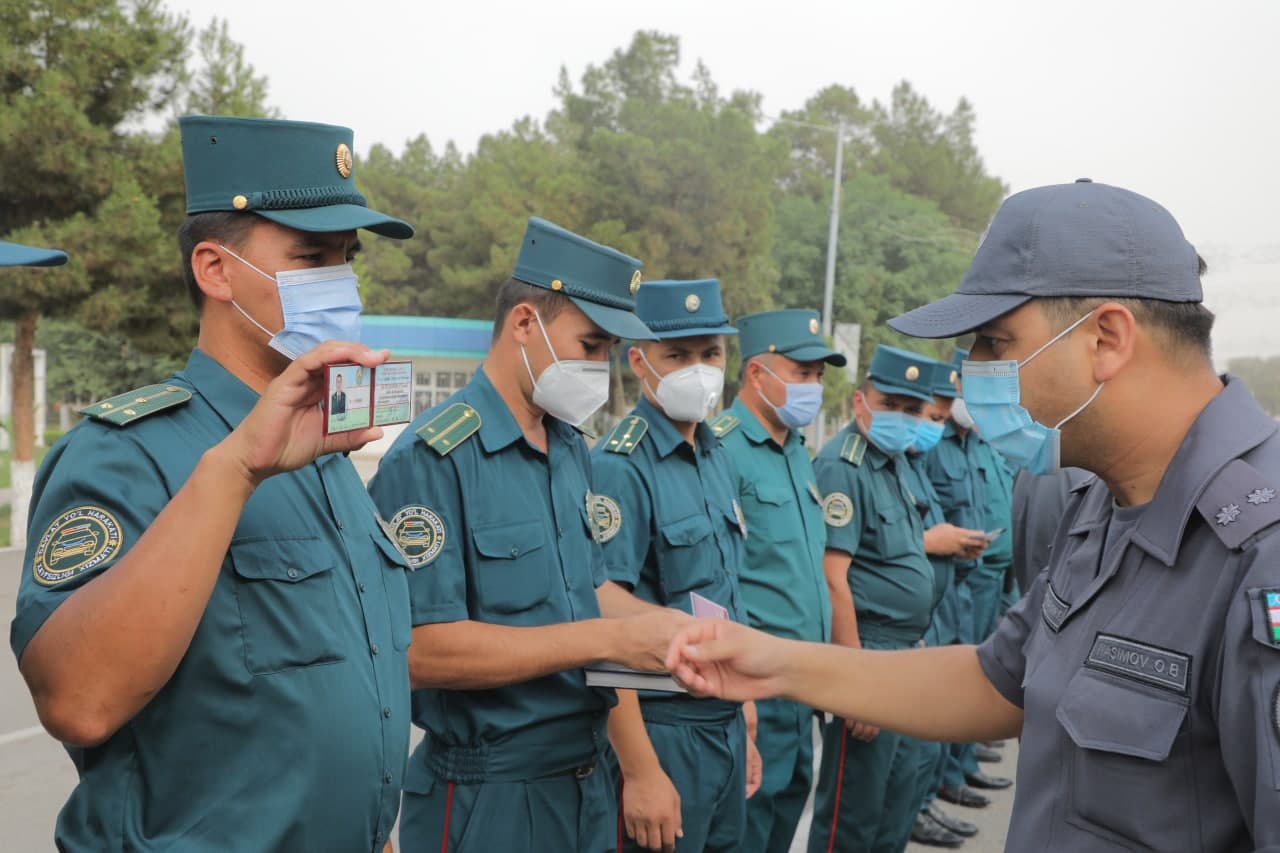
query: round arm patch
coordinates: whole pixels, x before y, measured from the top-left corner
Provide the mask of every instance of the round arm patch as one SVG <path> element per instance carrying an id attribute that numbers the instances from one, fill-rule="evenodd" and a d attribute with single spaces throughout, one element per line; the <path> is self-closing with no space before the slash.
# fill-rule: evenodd
<path id="1" fill-rule="evenodd" d="M 587 497 L 587 512 L 592 524 L 594 538 L 599 543 L 604 544 L 614 538 L 620 531 L 622 520 L 621 510 L 617 502 L 608 496 L 589 493 Z"/>
<path id="2" fill-rule="evenodd" d="M 832 492 L 825 497 L 822 502 L 822 508 L 825 522 L 832 527 L 841 528 L 846 526 L 852 522 L 854 514 L 852 500 L 848 495 L 842 492 Z"/>
<path id="3" fill-rule="evenodd" d="M 123 543 L 123 535 L 116 517 L 99 506 L 86 505 L 71 509 L 59 515 L 50 525 L 42 536 L 35 550 L 32 569 L 35 580 L 44 586 L 54 586 L 110 561 L 120 554 Z"/>
<path id="4" fill-rule="evenodd" d="M 416 569 L 429 564 L 440 554 L 446 542 L 446 529 L 441 517 L 427 507 L 419 505 L 409 505 L 398 511 L 389 522 L 395 541 L 405 555 L 411 567 Z"/>

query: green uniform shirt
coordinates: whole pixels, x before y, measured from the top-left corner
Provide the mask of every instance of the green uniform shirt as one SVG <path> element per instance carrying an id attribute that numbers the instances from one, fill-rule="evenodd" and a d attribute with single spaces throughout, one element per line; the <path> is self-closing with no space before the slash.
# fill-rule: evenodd
<path id="1" fill-rule="evenodd" d="M 903 470 L 904 480 L 909 488 L 923 519 L 923 526 L 926 531 L 946 522 L 940 499 L 927 474 L 926 467 L 927 455 L 908 452 L 907 456 L 908 464 Z M 937 608 L 943 597 L 954 581 L 955 561 L 952 556 L 926 554 L 934 572 L 935 586 L 933 608 Z"/>
<path id="2" fill-rule="evenodd" d="M 934 571 L 923 549 L 924 524 L 903 474 L 908 465 L 903 455 L 890 457 L 865 440 L 852 421 L 823 448 L 813 463 L 819 486 L 824 495 L 824 514 L 827 527 L 827 548 L 851 554 L 848 578 L 858 619 L 860 637 L 910 643 L 917 641 L 929 625 L 935 591 Z"/>
<path id="3" fill-rule="evenodd" d="M 547 453 L 531 445 L 482 368 L 467 386 L 440 405 L 420 415 L 395 441 L 370 484 L 370 492 L 417 568 L 409 579 L 414 626 L 468 620 L 527 628 L 600 617 L 596 588 L 605 581 L 602 552 L 593 538 L 586 507 L 591 489 L 587 446 L 576 429 L 546 416 Z M 472 691 L 424 689 L 413 692 L 414 719 L 440 746 L 488 747 L 523 732 L 536 740 L 538 728 L 580 720 L 582 739 L 567 738 L 558 745 L 569 762 L 583 763 L 592 751 L 591 735 L 615 700 L 613 691 L 588 688 L 581 668 L 492 689 Z M 416 753 L 409 766 L 411 778 L 425 767 Z"/>
<path id="4" fill-rule="evenodd" d="M 975 454 L 984 497 L 983 504 L 983 529 L 987 531 L 1003 529 L 1004 533 L 992 541 L 982 556 L 980 568 L 984 571 L 1003 577 L 1012 562 L 1012 489 L 1013 477 L 1006 461 L 990 444 L 975 436 Z"/>
<path id="5" fill-rule="evenodd" d="M 959 434 L 952 423 L 948 420 L 942 440 L 925 455 L 925 469 L 941 501 L 946 521 L 965 529 L 986 530 L 984 514 L 985 491 L 979 470 L 980 458 L 979 441 L 975 433 Z M 980 560 L 955 559 L 956 574 L 963 576 L 977 566 Z"/>
<path id="6" fill-rule="evenodd" d="M 804 641 L 825 642 L 830 640 L 831 606 L 822 566 L 826 534 L 816 476 L 801 434 L 791 429 L 780 447 L 756 416 L 739 400 L 712 423 L 737 471 L 737 491 L 748 531 L 745 562 L 739 578 L 750 625 L 776 635 Z"/>
<path id="7" fill-rule="evenodd" d="M 333 454 L 291 473 L 269 477 L 254 491 L 241 515 L 208 603 L 180 665 L 162 689 L 106 743 L 91 749 L 67 748 L 81 776 L 58 820 L 57 843 L 61 850 L 381 850 L 395 819 L 408 742 L 409 693 L 406 671 L 410 629 L 405 559 L 388 538 L 350 461 Z M 10 637 L 17 656 L 64 598 L 126 555 L 191 474 L 202 453 L 227 436 L 258 400 L 258 395 L 198 349 L 183 371 L 164 382 L 165 393 L 191 400 L 121 426 L 86 419 L 53 448 L 38 474 L 33 495 L 29 547 Z"/>

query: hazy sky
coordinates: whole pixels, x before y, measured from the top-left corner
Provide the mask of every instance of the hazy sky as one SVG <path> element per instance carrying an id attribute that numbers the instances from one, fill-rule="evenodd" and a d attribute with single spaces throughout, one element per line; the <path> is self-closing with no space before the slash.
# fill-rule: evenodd
<path id="1" fill-rule="evenodd" d="M 1221 355 L 1280 353 L 1280 340 L 1258 314 L 1280 321 L 1276 279 L 1280 274 L 1280 110 L 1280 1 L 1093 0 L 1048 4 L 1032 0 L 771 2 L 548 0 L 529 2 L 418 2 L 307 0 L 166 0 L 201 27 L 215 14 L 228 20 L 232 36 L 246 46 L 249 60 L 270 80 L 270 100 L 288 117 L 354 126 L 358 153 L 379 141 L 398 150 L 405 140 L 424 132 L 438 148 L 451 139 L 468 152 L 480 136 L 527 114 L 541 119 L 555 103 L 552 89 L 563 64 L 575 80 L 587 64 L 602 62 L 641 28 L 680 35 L 685 68 L 702 59 L 723 91 L 749 89 L 762 93 L 768 114 L 798 107 L 821 87 L 833 83 L 852 85 L 864 99 L 887 99 L 894 83 L 906 78 L 938 107 L 949 111 L 961 96 L 974 103 L 978 143 L 989 169 L 1015 190 L 1087 176 L 1142 192 L 1168 207 L 1211 265 L 1206 300 L 1223 318 L 1216 344 Z"/>

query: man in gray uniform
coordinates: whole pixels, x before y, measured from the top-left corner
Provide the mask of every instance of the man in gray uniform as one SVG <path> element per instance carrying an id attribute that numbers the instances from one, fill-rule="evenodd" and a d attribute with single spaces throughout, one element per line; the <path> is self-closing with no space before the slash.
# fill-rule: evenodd
<path id="1" fill-rule="evenodd" d="M 956 294 L 890 322 L 908 334 L 948 337 L 976 329 L 978 337 L 962 377 L 966 403 L 979 429 L 996 448 L 1035 473 L 1073 464 L 1098 475 L 1071 495 L 1045 571 L 984 644 L 883 653 L 783 642 L 728 623 L 699 622 L 680 631 L 666 662 L 692 690 L 745 701 L 776 693 L 827 711 L 921 737 L 952 741 L 1021 735 L 1020 772 L 1007 849 L 1043 853 L 1145 849 L 1168 851 L 1280 851 L 1280 426 L 1261 410 L 1239 379 L 1214 375 L 1208 346 L 1213 316 L 1200 305 L 1202 264 L 1169 212 L 1144 197 L 1108 185 L 1080 182 L 1019 192 L 1002 205 Z"/>
<path id="2" fill-rule="evenodd" d="M 1053 539 L 1073 492 L 1092 478 L 1092 474 L 1077 468 L 1066 468 L 1055 472 L 1044 474 L 1034 474 L 1026 470 L 1019 470 L 1013 484 L 1012 523 L 1013 571 L 1018 590 L 1029 590 L 1036 577 L 1048 564 Z"/>

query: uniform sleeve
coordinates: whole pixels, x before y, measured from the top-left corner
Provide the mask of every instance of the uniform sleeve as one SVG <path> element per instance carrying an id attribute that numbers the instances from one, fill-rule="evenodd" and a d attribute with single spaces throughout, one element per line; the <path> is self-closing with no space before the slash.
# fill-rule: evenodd
<path id="1" fill-rule="evenodd" d="M 837 458 L 820 457 L 814 460 L 814 468 L 818 489 L 824 497 L 822 506 L 827 535 L 826 548 L 846 552 L 852 557 L 857 554 L 863 522 L 861 515 L 864 508 L 860 499 L 858 484 L 857 468 Z"/>
<path id="2" fill-rule="evenodd" d="M 649 493 L 636 467 L 627 456 L 601 452 L 592 456 L 595 500 L 592 512 L 598 541 L 602 542 L 607 579 L 635 588 L 638 584 L 652 539 L 652 513 Z"/>
<path id="3" fill-rule="evenodd" d="M 26 552 L 10 639 L 13 652 L 19 659 L 33 636 L 66 597 L 118 562 L 133 546 L 171 499 L 162 474 L 149 454 L 126 430 L 89 422 L 74 430 L 47 458 L 38 472 L 30 505 Z"/>
<path id="4" fill-rule="evenodd" d="M 408 576 L 412 619 L 415 626 L 466 620 L 471 618 L 468 606 L 468 579 L 464 544 L 467 526 L 455 465 L 449 457 L 436 454 L 415 438 L 395 446 L 380 462 L 378 470 L 369 485 L 369 491 L 380 513 L 408 558 L 412 571 Z"/>
<path id="5" fill-rule="evenodd" d="M 1280 534 L 1273 534 L 1258 549 L 1245 555 L 1244 580 L 1228 609 L 1215 700 L 1223 762 L 1230 777 L 1239 808 L 1249 827 L 1254 851 L 1280 852 Z"/>
<path id="6" fill-rule="evenodd" d="M 1026 668 L 1025 649 L 1033 631 L 1044 629 L 1039 619 L 1048 572 L 1039 573 L 1030 590 L 1001 620 L 995 633 L 979 646 L 977 652 L 980 664 L 988 680 L 1005 699 L 1019 707 L 1023 707 L 1023 685 Z"/>

